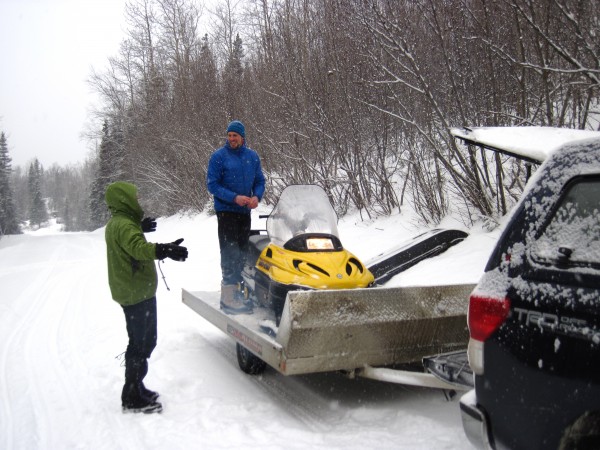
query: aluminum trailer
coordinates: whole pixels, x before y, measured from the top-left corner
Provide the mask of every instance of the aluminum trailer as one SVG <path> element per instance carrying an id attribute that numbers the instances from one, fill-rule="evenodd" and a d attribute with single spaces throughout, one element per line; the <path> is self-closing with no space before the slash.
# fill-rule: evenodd
<path id="1" fill-rule="evenodd" d="M 358 376 L 396 383 L 456 390 L 469 388 L 463 384 L 445 381 L 422 368 L 425 359 L 430 367 L 437 356 L 466 349 L 469 337 L 466 316 L 469 296 L 475 284 L 332 290 L 290 291 L 287 296 L 279 327 L 274 330 L 274 316 L 273 311 L 257 306 L 252 315 L 227 315 L 219 309 L 220 292 L 182 291 L 182 301 L 205 319 L 223 331 L 237 343 L 239 366 L 249 373 L 259 373 L 261 369 L 250 372 L 243 367 L 241 359 L 247 362 L 248 356 L 256 362 L 263 362 L 285 375 L 292 375 L 334 371 L 342 371 L 351 376 Z M 397 367 L 414 366 L 415 362 L 423 370 L 405 370 Z"/>

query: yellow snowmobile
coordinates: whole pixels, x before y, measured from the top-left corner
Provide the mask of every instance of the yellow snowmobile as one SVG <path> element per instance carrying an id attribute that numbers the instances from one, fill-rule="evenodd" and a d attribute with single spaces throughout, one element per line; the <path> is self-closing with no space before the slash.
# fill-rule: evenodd
<path id="1" fill-rule="evenodd" d="M 291 185 L 284 189 L 276 206 L 267 217 L 266 228 L 267 236 L 255 230 L 250 237 L 249 250 L 243 276 L 250 298 L 261 306 L 274 309 L 276 323 L 278 326 L 288 291 L 309 290 L 366 288 L 372 285 L 375 277 L 358 258 L 342 246 L 337 229 L 337 217 L 324 190 L 317 185 Z"/>

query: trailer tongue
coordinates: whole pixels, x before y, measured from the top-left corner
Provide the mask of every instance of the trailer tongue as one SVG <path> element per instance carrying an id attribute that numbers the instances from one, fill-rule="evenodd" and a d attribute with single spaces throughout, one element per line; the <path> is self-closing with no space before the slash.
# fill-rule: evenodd
<path id="1" fill-rule="evenodd" d="M 285 375 L 303 374 L 332 371 L 342 371 L 371 378 L 425 386 L 453 389 L 461 387 L 438 380 L 431 374 L 406 371 L 390 373 L 390 367 L 422 361 L 425 357 L 465 349 L 468 341 L 468 334 L 466 317 L 468 298 L 475 285 L 462 285 L 332 290 L 291 291 L 287 296 L 279 327 L 272 333 L 265 324 L 274 324 L 273 311 L 257 306 L 253 315 L 228 316 L 219 310 L 219 292 L 182 292 L 183 303 L 234 339 L 237 344 L 240 367 L 248 373 L 258 373 L 263 370 L 265 363 Z"/>

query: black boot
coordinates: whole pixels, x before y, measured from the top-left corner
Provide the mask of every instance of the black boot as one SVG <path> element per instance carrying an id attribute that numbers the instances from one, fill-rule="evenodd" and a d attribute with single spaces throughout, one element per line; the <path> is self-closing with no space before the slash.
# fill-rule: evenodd
<path id="1" fill-rule="evenodd" d="M 143 382 L 141 382 L 140 385 L 140 389 L 141 395 L 149 399 L 154 402 L 158 399 L 160 393 L 147 389 L 145 386 Z"/>
<path id="2" fill-rule="evenodd" d="M 126 383 L 123 388 L 122 395 L 122 412 L 127 413 L 131 412 L 136 413 L 142 412 L 146 414 L 162 412 L 162 404 L 143 395 L 140 390 L 139 384 L 135 383 Z"/>
<path id="3" fill-rule="evenodd" d="M 126 355 L 125 382 L 122 393 L 122 406 L 123 412 L 129 412 L 158 413 L 162 412 L 162 404 L 156 401 L 157 395 L 153 399 L 151 395 L 144 395 L 143 384 L 143 380 L 148 371 L 147 358 L 139 356 L 130 356 Z"/>

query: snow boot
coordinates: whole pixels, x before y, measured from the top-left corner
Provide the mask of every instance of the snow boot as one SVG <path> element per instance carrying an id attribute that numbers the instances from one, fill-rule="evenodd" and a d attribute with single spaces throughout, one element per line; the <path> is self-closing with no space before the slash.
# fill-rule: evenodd
<path id="1" fill-rule="evenodd" d="M 154 402 L 158 399 L 160 394 L 159 393 L 146 388 L 143 382 L 141 382 L 140 385 L 140 391 L 142 396 Z"/>
<path id="2" fill-rule="evenodd" d="M 142 395 L 139 384 L 133 383 L 126 383 L 123 388 L 122 395 L 122 409 L 123 413 L 143 413 L 147 414 L 154 413 L 162 413 L 162 404 L 156 401 Z"/>
<path id="3" fill-rule="evenodd" d="M 239 288 L 239 284 L 230 284 L 228 285 L 222 284 L 221 289 L 220 308 L 227 314 L 233 315 L 240 314 L 252 314 L 253 312 L 252 305 L 246 304 L 244 300 L 244 295 Z"/>

